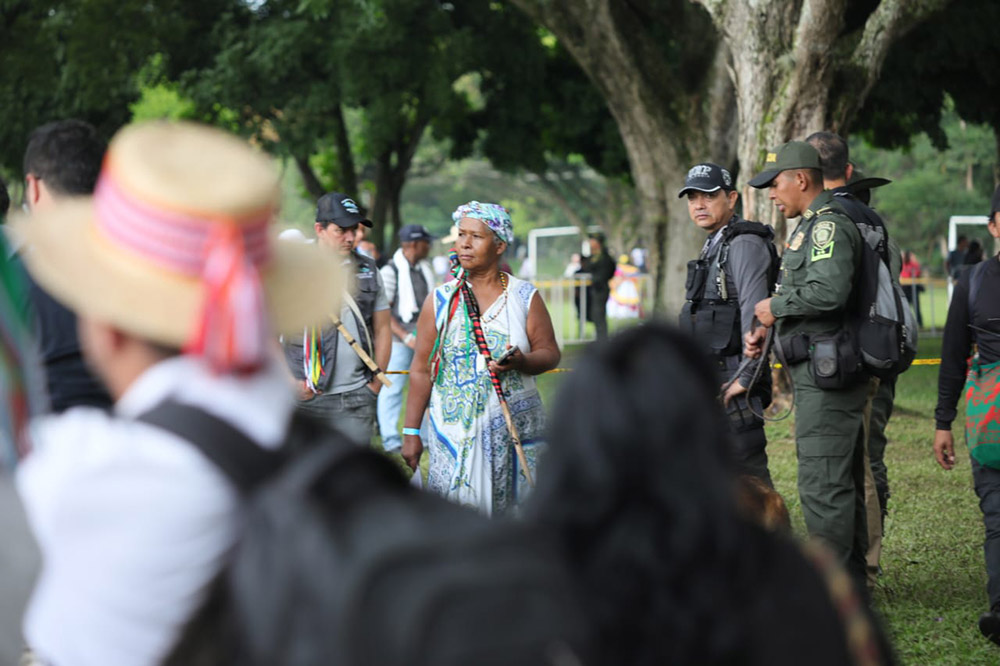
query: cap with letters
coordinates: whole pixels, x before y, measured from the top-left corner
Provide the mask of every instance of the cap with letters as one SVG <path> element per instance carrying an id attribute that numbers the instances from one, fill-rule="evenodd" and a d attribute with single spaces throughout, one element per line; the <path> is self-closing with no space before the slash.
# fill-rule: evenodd
<path id="1" fill-rule="evenodd" d="M 332 222 L 341 227 L 347 228 L 362 224 L 369 228 L 373 226 L 372 222 L 362 214 L 358 205 L 354 200 L 344 194 L 336 192 L 330 192 L 320 197 L 317 202 L 316 222 Z"/>
<path id="2" fill-rule="evenodd" d="M 803 141 L 790 141 L 777 148 L 772 152 L 768 152 L 765 161 L 764 170 L 748 181 L 749 185 L 758 189 L 768 187 L 780 172 L 795 169 L 821 169 L 819 154 L 814 147 Z"/>
<path id="3" fill-rule="evenodd" d="M 678 193 L 678 197 L 683 197 L 691 190 L 709 193 L 721 190 L 734 191 L 734 181 L 729 171 L 722 167 L 713 163 L 702 163 L 694 166 L 688 171 L 684 186 Z"/>

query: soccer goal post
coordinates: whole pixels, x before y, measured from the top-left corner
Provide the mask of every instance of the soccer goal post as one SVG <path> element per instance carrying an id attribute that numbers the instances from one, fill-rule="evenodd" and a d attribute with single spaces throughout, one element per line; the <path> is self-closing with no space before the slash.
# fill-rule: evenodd
<path id="1" fill-rule="evenodd" d="M 949 220 L 948 245 L 948 251 L 953 250 L 957 246 L 958 233 L 957 229 L 959 225 L 972 226 L 986 226 L 989 222 L 988 216 L 964 215 L 952 215 Z M 951 299 L 953 290 L 953 284 L 950 276 L 948 276 L 948 296 L 949 304 Z"/>

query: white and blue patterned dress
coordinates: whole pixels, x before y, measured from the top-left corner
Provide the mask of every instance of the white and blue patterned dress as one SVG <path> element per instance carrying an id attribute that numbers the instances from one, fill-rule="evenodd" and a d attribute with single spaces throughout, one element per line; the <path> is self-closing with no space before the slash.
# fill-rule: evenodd
<path id="1" fill-rule="evenodd" d="M 526 496 L 528 484 L 513 446 L 496 392 L 491 382 L 484 358 L 477 347 L 465 309 L 465 302 L 461 301 L 443 337 L 440 350 L 440 372 L 430 394 L 429 421 L 423 437 L 430 455 L 428 488 L 459 503 L 475 507 L 489 515 L 510 514 Z M 517 345 L 522 352 L 530 351 L 526 328 L 529 306 L 536 293 L 534 285 L 510 276 L 507 289 L 481 316 L 483 330 L 492 356 L 496 357 L 509 345 Z M 533 477 L 545 424 L 545 415 L 534 377 L 513 371 L 500 374 L 501 383 Z M 447 316 L 449 300 L 459 282 L 453 280 L 434 290 L 435 321 L 439 330 Z"/>

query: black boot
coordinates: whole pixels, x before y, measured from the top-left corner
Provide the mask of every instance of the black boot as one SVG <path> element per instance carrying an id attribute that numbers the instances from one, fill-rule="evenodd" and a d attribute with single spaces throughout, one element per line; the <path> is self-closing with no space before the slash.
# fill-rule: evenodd
<path id="1" fill-rule="evenodd" d="M 991 611 L 981 614 L 979 621 L 979 628 L 984 637 L 996 644 L 1000 646 L 1000 607 L 995 607 Z"/>

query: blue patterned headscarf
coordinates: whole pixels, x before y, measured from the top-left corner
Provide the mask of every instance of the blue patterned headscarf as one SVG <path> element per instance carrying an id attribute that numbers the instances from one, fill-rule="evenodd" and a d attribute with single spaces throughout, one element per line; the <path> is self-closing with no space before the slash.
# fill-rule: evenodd
<path id="1" fill-rule="evenodd" d="M 459 206 L 452 215 L 456 228 L 462 218 L 470 218 L 479 220 L 486 224 L 501 240 L 509 244 L 513 241 L 513 229 L 510 214 L 503 206 L 491 203 L 481 203 L 477 201 L 470 201 L 469 203 Z"/>

